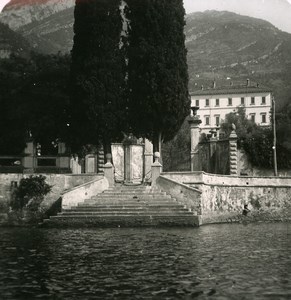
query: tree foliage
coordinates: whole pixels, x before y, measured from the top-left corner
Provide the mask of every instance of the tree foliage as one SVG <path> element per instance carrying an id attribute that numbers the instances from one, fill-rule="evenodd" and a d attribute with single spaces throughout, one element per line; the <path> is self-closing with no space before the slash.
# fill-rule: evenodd
<path id="1" fill-rule="evenodd" d="M 237 112 L 226 115 L 225 121 L 222 125 L 222 130 L 226 133 L 227 137 L 231 131 L 231 124 L 236 124 L 236 131 L 238 138 L 238 147 L 244 149 L 247 154 L 249 159 L 253 166 L 269 168 L 273 168 L 274 163 L 273 154 L 273 131 L 272 127 L 262 127 L 257 125 L 251 120 L 247 119 L 244 108 L 239 107 Z M 291 112 L 289 116 L 288 109 L 285 112 L 277 114 L 277 129 L 276 133 L 278 138 L 276 146 L 277 156 L 277 162 L 278 168 L 291 168 L 291 150 L 288 146 L 288 139 L 285 139 L 286 135 L 291 128 Z M 288 128 L 288 130 L 282 130 L 282 127 Z M 287 124 L 289 119 L 289 125 Z"/>
<path id="2" fill-rule="evenodd" d="M 1 110 L 0 127 L 1 131 L 0 140 L 0 154 L 20 154 L 24 148 L 26 139 L 31 135 L 38 142 L 49 144 L 58 138 L 66 138 L 67 134 L 68 104 L 68 86 L 70 59 L 69 56 L 52 55 L 48 56 L 37 54 L 31 54 L 30 58 L 24 58 L 13 56 L 0 62 L 0 79 L 1 83 L 0 92 L 1 95 L 0 100 Z"/>
<path id="3" fill-rule="evenodd" d="M 14 196 L 10 206 L 15 210 L 19 210 L 27 206 L 33 210 L 37 210 L 40 204 L 43 200 L 45 195 L 46 195 L 52 190 L 52 186 L 46 183 L 46 177 L 42 175 L 36 176 L 31 175 L 27 178 L 21 178 L 19 185 L 14 192 Z"/>
<path id="4" fill-rule="evenodd" d="M 75 145 L 77 148 L 81 144 L 91 143 L 95 145 L 102 142 L 106 149 L 106 151 L 110 151 L 109 146 L 112 141 L 116 141 L 122 137 L 122 132 L 126 126 L 126 106 L 125 87 L 126 65 L 121 33 L 123 24 L 120 12 L 120 0 L 93 0 L 83 1 L 76 1 L 75 14 L 74 35 L 74 45 L 72 51 L 71 79 L 73 92 L 72 97 L 72 119 L 71 121 L 74 135 L 76 136 Z"/>
<path id="5" fill-rule="evenodd" d="M 155 150 L 160 150 L 157 146 L 159 136 L 165 141 L 172 139 L 178 131 L 190 109 L 190 103 L 188 95 L 188 78 L 184 31 L 183 33 L 185 23 L 184 18 L 185 13 L 182 0 L 127 0 L 128 5 L 126 16 L 130 23 L 128 39 L 129 82 L 128 80 L 129 90 L 130 112 L 132 125 L 134 132 L 137 136 L 144 136 L 153 141 Z"/>

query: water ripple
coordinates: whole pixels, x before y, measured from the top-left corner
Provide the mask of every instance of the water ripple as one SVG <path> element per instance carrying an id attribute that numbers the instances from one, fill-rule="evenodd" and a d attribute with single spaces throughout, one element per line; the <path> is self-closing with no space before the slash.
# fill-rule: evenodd
<path id="1" fill-rule="evenodd" d="M 291 259 L 290 224 L 233 225 L 208 226 L 195 229 L 90 229 L 86 230 L 26 229 L 0 229 L 0 299 L 154 299 L 291 299 Z"/>

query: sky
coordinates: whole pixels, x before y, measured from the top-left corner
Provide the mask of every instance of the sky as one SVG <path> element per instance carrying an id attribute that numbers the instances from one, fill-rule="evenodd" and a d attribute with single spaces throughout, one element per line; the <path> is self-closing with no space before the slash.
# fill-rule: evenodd
<path id="1" fill-rule="evenodd" d="M 195 0 L 184 0 L 184 4 L 186 11 L 186 13 L 189 13 L 197 11 L 201 11 L 200 7 L 196 5 Z M 0 11 L 1 11 L 5 4 L 9 2 L 9 0 L 0 0 Z M 217 0 L 216 2 L 222 1 L 220 2 L 227 2 L 222 0 Z M 287 0 L 290 4 L 291 4 L 291 0 Z M 243 0 L 242 3 L 244 2 Z M 204 0 L 206 1 L 208 0 Z"/>

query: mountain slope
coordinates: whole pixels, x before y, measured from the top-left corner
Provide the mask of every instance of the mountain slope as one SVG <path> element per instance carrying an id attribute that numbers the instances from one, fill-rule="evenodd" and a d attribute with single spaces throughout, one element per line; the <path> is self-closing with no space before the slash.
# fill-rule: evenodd
<path id="1" fill-rule="evenodd" d="M 209 85 L 213 79 L 224 85 L 227 78 L 231 78 L 231 81 L 243 81 L 247 78 L 268 86 L 273 89 L 275 96 L 281 104 L 286 103 L 291 95 L 291 35 L 278 29 L 269 22 L 228 12 L 206 11 L 187 15 L 185 31 L 186 37 L 186 46 L 188 50 L 188 61 L 190 82 L 189 89 L 196 89 L 200 84 Z M 0 19 L 5 21 L 27 40 L 29 41 L 35 51 L 49 54 L 60 52 L 67 53 L 71 50 L 73 42 L 74 0 L 12 0 L 0 15 Z M 252 2 L 256 5 L 262 0 Z"/>
<path id="2" fill-rule="evenodd" d="M 188 50 L 188 62 L 190 81 L 190 89 L 195 89 L 202 84 L 207 84 L 214 79 L 219 82 L 222 82 L 229 78 L 233 81 L 240 81 L 249 78 L 254 81 L 270 86 L 275 91 L 277 96 L 281 98 L 281 102 L 286 102 L 291 91 L 290 83 L 291 75 L 291 34 L 286 33 L 279 30 L 268 22 L 259 19 L 243 16 L 228 12 L 207 11 L 202 13 L 194 13 L 187 16 L 187 24 L 185 29 L 186 39 L 186 46 Z"/>
<path id="3" fill-rule="evenodd" d="M 25 25 L 42 20 L 58 12 L 74 6 L 75 2 L 74 0 L 11 0 L 3 9 L 0 15 L 0 21 L 3 23 L 8 24 L 11 29 L 16 30 Z"/>
<path id="4" fill-rule="evenodd" d="M 12 53 L 19 55 L 27 55 L 31 49 L 30 45 L 21 35 L 17 33 L 12 30 L 5 24 L 0 23 L 0 58 L 7 58 Z"/>
<path id="5" fill-rule="evenodd" d="M 245 1 L 237 0 L 190 0 L 185 2 L 187 10 L 194 12 L 200 12 L 208 10 L 227 11 L 233 12 L 242 15 L 250 16 L 250 17 L 263 19 L 268 21 L 280 29 L 287 32 L 291 33 L 291 4 L 286 0 L 243 0 Z"/>

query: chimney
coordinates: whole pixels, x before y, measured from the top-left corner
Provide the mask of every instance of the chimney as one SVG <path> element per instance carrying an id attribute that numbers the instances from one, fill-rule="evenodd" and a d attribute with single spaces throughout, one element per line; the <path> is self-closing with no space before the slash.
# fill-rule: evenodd
<path id="1" fill-rule="evenodd" d="M 245 86 L 249 87 L 250 85 L 250 81 L 251 80 L 247 79 L 247 85 Z"/>
<path id="2" fill-rule="evenodd" d="M 216 87 L 216 81 L 214 79 L 213 84 L 213 89 L 217 88 Z"/>

